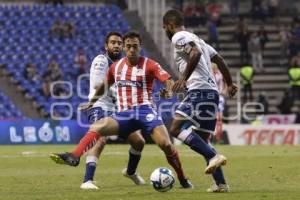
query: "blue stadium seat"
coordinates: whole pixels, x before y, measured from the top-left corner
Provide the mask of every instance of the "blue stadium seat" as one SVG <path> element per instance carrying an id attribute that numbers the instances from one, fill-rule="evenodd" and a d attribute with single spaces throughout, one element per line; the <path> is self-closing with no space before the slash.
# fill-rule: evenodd
<path id="1" fill-rule="evenodd" d="M 55 55 L 64 73 L 64 80 L 71 80 L 73 86 L 76 86 L 76 80 L 78 72 L 74 67 L 74 57 L 78 49 L 82 46 L 87 55 L 89 65 L 94 56 L 98 54 L 104 44 L 104 39 L 106 34 L 111 31 L 116 30 L 123 32 L 129 29 L 129 26 L 123 18 L 121 11 L 117 6 L 104 6 L 100 7 L 92 6 L 63 6 L 59 5 L 55 7 L 49 4 L 45 5 L 32 4 L 34 5 L 12 6 L 6 6 L 0 5 L 0 23 L 3 24 L 3 31 L 0 31 L 0 62 L 7 64 L 7 70 L 13 75 L 15 80 L 19 81 L 21 86 L 25 88 L 30 95 L 34 97 L 38 104 L 45 107 L 49 110 L 47 98 L 42 96 L 38 91 L 41 89 L 42 81 L 37 84 L 33 84 L 24 79 L 22 74 L 25 64 L 32 60 L 36 66 L 39 74 L 43 74 L 50 60 Z M 76 33 L 74 38 L 65 38 L 51 37 L 49 33 L 52 26 L 57 19 L 61 19 L 65 22 L 72 22 L 75 26 Z M 73 107 L 76 107 L 82 100 L 78 98 L 76 92 L 70 100 Z M 84 93 L 88 93 L 88 82 L 82 88 Z M 113 23 L 108 23 L 107 18 L 113 16 L 115 17 Z M 11 116 L 19 116 L 17 112 L 11 112 Z M 59 114 L 66 114 L 66 111 L 62 110 Z M 50 98 L 50 102 L 58 101 Z M 74 91 L 77 92 L 75 87 Z"/>

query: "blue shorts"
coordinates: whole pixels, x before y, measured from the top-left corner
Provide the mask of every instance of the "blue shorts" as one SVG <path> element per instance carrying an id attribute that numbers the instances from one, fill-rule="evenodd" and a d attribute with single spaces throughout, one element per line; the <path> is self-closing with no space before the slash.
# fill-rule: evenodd
<path id="1" fill-rule="evenodd" d="M 95 107 L 86 111 L 87 119 L 90 124 L 92 124 L 97 121 L 103 118 L 112 116 L 113 112 L 112 111 L 108 111 L 104 110 L 100 107 Z"/>
<path id="2" fill-rule="evenodd" d="M 196 130 L 203 131 L 209 133 L 214 133 L 216 122 L 216 115 L 218 111 L 219 95 L 217 91 L 213 90 L 190 90 L 187 95 L 177 108 L 175 112 L 183 116 L 190 121 L 187 124 L 191 123 Z"/>
<path id="3" fill-rule="evenodd" d="M 160 125 L 164 124 L 161 117 L 158 114 L 150 105 L 140 105 L 142 106 L 133 107 L 132 109 L 115 113 L 112 117 L 114 119 L 118 122 L 119 126 L 119 130 L 118 135 L 123 138 L 125 139 L 133 132 L 137 130 L 141 129 L 143 133 L 147 134 L 151 134 L 154 128 Z"/>

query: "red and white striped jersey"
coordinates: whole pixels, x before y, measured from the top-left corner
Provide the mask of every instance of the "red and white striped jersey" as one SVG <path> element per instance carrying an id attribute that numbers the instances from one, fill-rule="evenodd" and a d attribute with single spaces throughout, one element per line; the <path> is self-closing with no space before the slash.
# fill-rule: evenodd
<path id="1" fill-rule="evenodd" d="M 164 71 L 158 63 L 146 57 L 140 57 L 137 65 L 135 66 L 130 65 L 126 57 L 112 64 L 107 75 L 107 79 L 109 84 L 115 83 L 117 88 L 117 98 L 118 112 L 122 111 L 127 110 L 135 106 L 150 104 L 152 104 L 152 99 L 153 81 L 156 79 L 162 82 L 164 82 L 171 77 L 165 70 Z"/>

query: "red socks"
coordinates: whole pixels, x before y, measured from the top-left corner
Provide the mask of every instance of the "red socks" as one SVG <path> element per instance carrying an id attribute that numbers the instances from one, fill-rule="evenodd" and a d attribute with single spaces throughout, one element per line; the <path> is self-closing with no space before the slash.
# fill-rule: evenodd
<path id="1" fill-rule="evenodd" d="M 73 151 L 72 153 L 74 157 L 79 157 L 85 153 L 87 151 L 92 148 L 99 138 L 100 136 L 100 134 L 98 134 L 95 132 L 88 131 L 85 136 L 81 139 L 79 143 Z"/>
<path id="2" fill-rule="evenodd" d="M 169 164 L 173 167 L 177 174 L 178 178 L 178 179 L 182 180 L 180 179 L 184 179 L 186 178 L 183 171 L 182 167 L 181 162 L 179 159 L 178 152 L 175 150 L 174 149 L 171 155 L 167 155 L 166 157 L 168 161 Z"/>

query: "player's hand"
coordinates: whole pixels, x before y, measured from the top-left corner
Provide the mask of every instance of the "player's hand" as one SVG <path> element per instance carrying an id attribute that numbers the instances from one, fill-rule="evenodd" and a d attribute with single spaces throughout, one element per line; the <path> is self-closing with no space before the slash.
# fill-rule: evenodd
<path id="1" fill-rule="evenodd" d="M 228 86 L 227 91 L 227 92 L 229 96 L 230 97 L 234 97 L 236 94 L 238 90 L 238 86 L 237 88 L 236 84 L 233 83 L 232 85 Z"/>
<path id="2" fill-rule="evenodd" d="M 176 93 L 184 89 L 186 85 L 186 81 L 184 79 L 180 79 L 176 81 L 173 86 L 172 89 L 173 92 Z"/>
<path id="3" fill-rule="evenodd" d="M 86 104 L 84 104 L 79 107 L 80 112 L 81 111 L 91 109 L 93 107 L 93 103 L 89 102 Z"/>
<path id="4" fill-rule="evenodd" d="M 166 99 L 170 99 L 173 95 L 173 92 L 171 91 L 169 91 L 164 88 L 165 89 L 161 89 L 160 92 L 160 96 L 161 96 Z"/>

